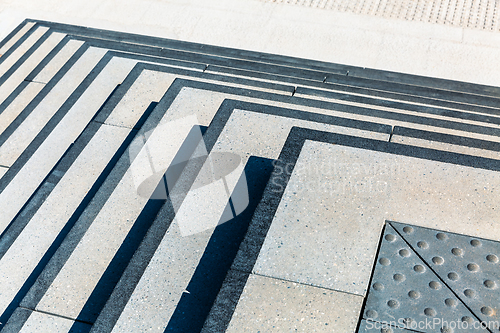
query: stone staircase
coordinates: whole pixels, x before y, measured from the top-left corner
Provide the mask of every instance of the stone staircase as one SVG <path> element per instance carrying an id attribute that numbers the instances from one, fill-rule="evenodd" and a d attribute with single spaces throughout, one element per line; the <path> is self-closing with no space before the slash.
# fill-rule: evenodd
<path id="1" fill-rule="evenodd" d="M 408 325 L 435 318 L 472 324 L 500 320 L 497 292 L 500 221 L 500 88 L 389 72 L 27 19 L 0 44 L 0 332 L 405 332 L 471 332 L 467 329 L 441 324 L 431 328 Z M 450 249 L 461 249 L 462 260 L 454 265 L 481 269 L 459 270 L 460 286 L 423 253 L 391 221 L 441 234 L 454 235 L 489 244 L 488 253 L 449 243 Z M 424 290 L 411 268 L 419 261 L 449 293 Z M 402 260 L 392 273 L 381 272 L 391 249 L 402 251 L 405 245 L 412 264 Z M 407 298 L 412 290 L 442 307 Z M 387 283 L 387 295 L 379 296 L 375 283 Z M 452 299 L 457 306 L 449 310 L 445 302 Z M 499 332 L 498 328 L 487 327 L 484 332 Z M 395 322 L 381 327 L 392 316 Z"/>

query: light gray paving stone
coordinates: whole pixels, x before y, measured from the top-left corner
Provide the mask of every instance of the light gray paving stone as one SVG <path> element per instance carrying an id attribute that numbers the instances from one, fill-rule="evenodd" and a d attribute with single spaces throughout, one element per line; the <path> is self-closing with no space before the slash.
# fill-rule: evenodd
<path id="1" fill-rule="evenodd" d="M 130 131 L 129 129 L 103 125 L 88 144 L 77 159 L 65 174 L 5 254 L 0 260 L 0 283 L 2 287 L 0 291 L 0 313 L 3 313 L 45 253 L 69 219 L 117 150 Z"/>
<path id="2" fill-rule="evenodd" d="M 9 41 L 0 48 L 0 56 L 1 56 L 9 50 L 18 40 L 22 38 L 22 36 L 26 33 L 33 27 L 35 23 L 33 22 L 27 22 Z"/>
<path id="3" fill-rule="evenodd" d="M 8 171 L 8 168 L 4 167 L 0 167 L 0 179 L 2 178 L 4 174 Z"/>
<path id="4" fill-rule="evenodd" d="M 176 99 L 176 103 L 190 103 L 193 108 L 197 108 L 201 110 L 209 110 L 221 104 L 224 99 L 228 98 L 274 106 L 293 109 L 303 111 L 330 115 L 343 118 L 359 120 L 394 126 L 400 126 L 429 131 L 478 139 L 495 142 L 500 142 L 500 137 L 446 128 L 432 126 L 375 117 L 341 112 L 334 110 L 327 110 L 308 106 L 291 104 L 241 96 L 212 92 L 195 88 L 185 87 L 181 91 Z M 211 119 L 210 112 L 197 115 L 201 121 L 206 118 Z M 482 125 L 495 127 L 495 125 L 481 123 Z"/>
<path id="5" fill-rule="evenodd" d="M 375 117 L 352 114 L 333 110 L 327 110 L 306 106 L 275 102 L 260 99 L 208 91 L 200 89 L 187 87 L 182 88 L 171 108 L 171 114 L 175 113 L 176 105 L 183 105 L 179 110 L 183 110 L 187 102 L 193 109 L 206 110 L 206 112 L 200 112 L 197 116 L 201 123 L 208 124 L 213 116 L 213 110 L 218 108 L 222 103 L 227 98 L 288 108 L 304 111 L 331 115 L 339 117 L 366 121 L 397 126 L 401 126 L 424 130 L 430 130 L 436 132 L 473 138 L 496 142 L 500 142 L 500 137 L 444 128 L 387 119 L 383 119 Z M 129 122 L 125 119 L 113 119 L 109 118 L 106 123 L 114 124 L 120 126 L 134 126 Z M 156 78 L 161 80 L 162 77 L 168 77 L 167 73 L 158 73 Z M 479 123 L 487 127 L 498 127 L 498 125 Z M 205 82 L 212 82 L 214 81 L 199 80 Z M 392 111 L 402 112 L 393 109 Z M 182 113 L 177 116 L 182 116 Z"/>
<path id="6" fill-rule="evenodd" d="M 277 158 L 292 126 L 301 126 L 331 132 L 356 134 L 387 141 L 388 134 L 375 133 L 337 126 L 281 117 L 246 111 L 235 110 L 209 156 L 216 161 L 218 153 L 230 152 L 241 159 L 235 169 L 225 177 L 225 184 L 221 179 L 209 186 L 197 187 L 198 183 L 206 183 L 202 177 L 210 174 L 211 164 L 205 163 L 189 192 L 179 207 L 174 206 L 176 217 L 161 242 L 116 325 L 112 332 L 141 332 L 149 330 L 156 332 L 163 332 L 182 295 L 189 283 L 215 227 L 220 221 L 230 219 L 225 210 L 228 200 L 228 193 L 233 193 L 233 202 L 243 198 L 236 197 L 233 191 L 242 174 L 244 166 L 249 156 L 254 155 L 269 158 Z M 203 110 L 190 108 L 186 110 L 196 110 L 201 119 Z M 172 118 L 178 116 L 171 113 Z M 176 107 L 174 102 L 171 107 Z"/>
<path id="7" fill-rule="evenodd" d="M 15 50 L 6 58 L 0 64 L 0 77 L 4 75 L 29 49 L 33 46 L 42 35 L 46 33 L 50 29 L 47 27 L 39 27 Z"/>
<path id="8" fill-rule="evenodd" d="M 274 218 L 254 268 L 254 273 L 361 295 L 366 293 L 382 227 L 385 220 L 411 221 L 415 224 L 460 233 L 472 233 L 476 236 L 491 239 L 499 239 L 500 231 L 492 227 L 498 218 L 497 214 L 500 191 L 500 176 L 497 172 L 445 163 L 354 148 L 306 141 Z"/>
<path id="9" fill-rule="evenodd" d="M 213 116 L 223 102 L 227 98 L 233 98 L 245 101 L 258 101 L 264 103 L 271 103 L 268 101 L 236 95 L 220 93 L 199 89 L 184 87 L 177 96 L 169 109 L 169 120 L 180 118 L 185 116 L 185 112 L 190 108 L 193 110 L 199 110 L 202 112 L 197 112 L 197 116 L 201 124 L 208 126 Z M 194 79 L 191 77 L 180 75 L 173 75 L 168 73 L 145 70 L 131 88 L 131 90 L 142 91 L 141 89 L 153 89 L 158 83 L 163 81 L 170 82 L 175 78 Z M 119 126 L 132 127 L 135 123 L 133 119 L 129 119 L 125 117 L 118 118 L 111 116 L 106 119 L 105 123 Z M 275 93 L 283 95 L 288 93 L 283 91 L 256 87 L 250 87 L 240 84 L 223 82 L 222 85 L 227 86 L 245 88 Z M 221 82 L 213 80 L 209 80 L 201 78 L 196 81 L 221 84 Z M 127 105 L 133 101 L 126 101 Z"/>
<path id="10" fill-rule="evenodd" d="M 76 139 L 87 125 L 118 84 L 122 82 L 136 63 L 125 59 L 112 59 L 108 64 L 70 109 L 65 116 L 53 130 L 32 156 L 19 171 L 15 177 L 0 194 L 0 207 L 3 213 L 0 217 L 0 230 L 4 230 L 17 213 L 68 148 Z"/>
<path id="11" fill-rule="evenodd" d="M 496 151 L 489 150 L 465 146 L 454 144 L 440 142 L 417 138 L 401 136 L 399 135 L 392 135 L 391 142 L 404 144 L 407 145 L 427 148 L 451 152 L 488 158 L 495 159 L 500 159 L 500 152 Z"/>
<path id="12" fill-rule="evenodd" d="M 341 333 L 355 332 L 363 300 L 360 296 L 279 280 L 251 274 L 248 279 L 226 332 L 230 333 L 243 332 L 337 332 Z"/>
<path id="13" fill-rule="evenodd" d="M 31 82 L 23 90 L 8 107 L 3 110 L 0 114 L 0 134 L 4 132 L 5 130 L 17 117 L 35 97 L 43 88 L 46 84 Z"/>
<path id="14" fill-rule="evenodd" d="M 5 100 L 25 79 L 38 65 L 57 45 L 66 35 L 59 33 L 52 33 L 29 57 L 22 65 L 17 68 L 15 72 L 4 82 L 0 86 L 0 103 L 3 103 Z"/>
<path id="15" fill-rule="evenodd" d="M 48 83 L 53 77 L 66 63 L 74 54 L 84 43 L 83 41 L 75 40 L 70 40 L 52 59 L 33 80 L 34 81 L 42 83 Z"/>
<path id="16" fill-rule="evenodd" d="M 23 326 L 19 333 L 33 333 L 46 332 L 57 333 L 68 332 L 72 328 L 71 332 L 78 333 L 88 332 L 90 325 L 83 323 L 77 323 L 74 328 L 75 321 L 69 319 L 55 316 L 48 314 L 33 311 L 29 317 L 27 321 Z"/>
<path id="17" fill-rule="evenodd" d="M 155 184 L 159 182 L 165 170 L 170 164 L 193 126 L 197 124 L 196 117 L 187 117 L 180 121 L 168 123 L 162 123 L 148 136 L 147 145 L 141 148 L 128 170 L 104 205 L 88 230 L 37 306 L 37 310 L 56 314 L 76 319 L 99 280 L 122 243 L 153 192 L 154 188 L 138 193 L 138 181 L 147 179 L 150 175 L 152 165 L 157 172 Z M 149 157 L 154 162 L 151 166 Z"/>
<path id="18" fill-rule="evenodd" d="M 107 51 L 103 49 L 90 48 L 74 65 L 58 83 L 37 106 L 19 126 L 0 147 L 0 164 L 11 166 L 23 152 L 53 116 L 65 102 L 102 58 Z M 35 86 L 30 91 L 25 94 L 19 96 L 21 106 L 30 102 L 25 99 L 31 98 L 30 94 L 41 87 Z M 23 111 L 13 107 L 5 117 L 5 120 L 14 120 L 13 116 L 17 111 Z M 4 117 L 2 112 L 0 119 Z"/>

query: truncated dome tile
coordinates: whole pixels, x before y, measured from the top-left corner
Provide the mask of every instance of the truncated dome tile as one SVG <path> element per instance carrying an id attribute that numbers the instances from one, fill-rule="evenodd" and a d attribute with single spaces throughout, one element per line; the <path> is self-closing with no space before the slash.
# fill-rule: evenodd
<path id="1" fill-rule="evenodd" d="M 469 332 L 472 325 L 480 326 L 478 320 L 428 266 L 423 262 L 390 225 L 386 224 L 364 312 L 363 318 L 381 323 L 389 323 L 393 326 L 424 332 L 452 333 Z M 480 328 L 477 332 L 484 332 Z"/>
<path id="2" fill-rule="evenodd" d="M 472 312 L 482 321 L 486 323 L 500 322 L 500 242 L 482 239 L 420 227 L 391 222 L 392 225 L 408 243 L 457 295 Z M 499 328 L 497 327 L 492 331 L 499 332 Z"/>

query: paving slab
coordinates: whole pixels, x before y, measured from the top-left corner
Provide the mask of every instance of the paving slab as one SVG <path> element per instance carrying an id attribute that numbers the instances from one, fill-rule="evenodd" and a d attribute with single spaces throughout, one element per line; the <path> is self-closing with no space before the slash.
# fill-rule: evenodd
<path id="1" fill-rule="evenodd" d="M 76 319 L 85 305 L 87 300 L 118 249 L 122 243 L 153 192 L 153 188 L 145 195 L 136 191 L 136 174 L 141 171 L 148 175 L 149 162 L 147 147 L 154 147 L 161 148 L 161 154 L 153 154 L 156 170 L 166 170 L 191 129 L 196 124 L 195 117 L 189 117 L 184 120 L 171 124 L 160 126 L 149 135 L 146 148 L 142 148 L 131 164 L 129 171 L 124 175 L 111 195 L 108 199 L 60 272 L 36 307 L 37 310 L 61 315 L 70 318 Z M 63 299 L 72 299 L 69 303 L 60 301 Z M 85 275 L 81 275 L 82 268 L 86 273 Z M 161 173 L 157 178 L 158 183 L 161 177 Z M 110 220 L 115 222 L 110 224 Z"/>
<path id="2" fill-rule="evenodd" d="M 45 33 L 49 31 L 49 27 L 38 27 L 27 39 L 8 56 L 0 58 L 0 78 L 21 58 Z"/>
<path id="3" fill-rule="evenodd" d="M 9 95 L 13 92 L 38 65 L 43 60 L 63 39 L 67 35 L 59 33 L 52 33 L 26 60 L 23 64 L 21 64 L 9 78 L 2 83 L 0 87 L 0 104 L 4 102 Z"/>
<path id="4" fill-rule="evenodd" d="M 320 101 L 336 101 L 334 102 L 348 105 L 361 106 L 371 105 L 372 109 L 391 112 L 397 112 L 409 115 L 419 116 L 423 116 L 434 119 L 460 120 L 465 123 L 487 126 L 498 128 L 499 115 L 500 109 L 492 107 L 487 107 L 477 110 L 473 109 L 471 104 L 451 103 L 448 107 L 432 105 L 435 99 L 427 99 L 423 98 L 419 101 L 416 96 L 412 96 L 417 100 L 413 101 L 406 101 L 397 97 L 404 97 L 399 94 L 384 94 L 376 90 L 351 88 L 353 92 L 336 91 L 337 86 L 333 86 L 330 90 L 320 89 L 314 89 L 303 87 L 298 87 L 294 96 L 314 99 Z"/>
<path id="5" fill-rule="evenodd" d="M 97 77 L 90 86 L 73 105 L 61 121 L 56 126 L 31 157 L 22 167 L 14 178 L 0 194 L 0 200 L 4 212 L 0 219 L 0 230 L 4 230 L 36 189 L 44 178 L 87 125 L 107 99 L 118 84 L 122 82 L 135 63 L 125 60 L 117 59 L 110 62 Z"/>
<path id="6" fill-rule="evenodd" d="M 113 332 L 141 331 L 148 329 L 163 331 L 167 325 L 191 279 L 215 228 L 219 224 L 232 217 L 226 216 L 228 193 L 233 193 L 231 197 L 235 201 L 242 198 L 234 197 L 236 185 L 242 176 L 242 166 L 246 164 L 250 155 L 276 159 L 292 126 L 297 125 L 333 132 L 353 133 L 382 140 L 388 140 L 388 133 L 381 133 L 365 131 L 352 127 L 336 126 L 333 118 L 331 124 L 280 117 L 248 111 L 234 110 L 214 144 L 213 148 L 209 155 L 209 161 L 216 160 L 224 152 L 238 155 L 238 166 L 226 176 L 224 184 L 219 180 L 221 186 L 209 186 L 198 188 L 196 183 L 204 183 L 204 179 L 213 165 L 208 162 L 203 165 L 191 188 L 179 206 L 174 205 L 176 216 L 162 240 L 130 299 L 113 329 Z M 168 278 L 163 278 L 161 272 L 168 272 Z M 148 303 L 140 301 L 148 298 Z M 218 119 L 214 123 L 221 123 Z M 200 110 L 188 108 L 187 110 Z"/>
<path id="7" fill-rule="evenodd" d="M 17 33 L 8 40 L 0 49 L 0 56 L 4 54 L 26 34 L 35 24 L 34 22 L 26 22 Z"/>
<path id="8" fill-rule="evenodd" d="M 225 332 L 289 332 L 293 331 L 310 332 L 355 332 L 364 297 L 339 292 L 251 274 L 248 279 L 228 328 Z"/>
<path id="9" fill-rule="evenodd" d="M 8 105 L 0 114 L 0 136 L 8 127 L 19 115 L 37 95 L 44 87 L 46 85 L 42 83 L 31 82 L 17 95 L 15 100 Z"/>
<path id="10" fill-rule="evenodd" d="M 105 125 L 101 127 L 57 185 L 33 217 L 0 260 L 0 266 L 3 273 L 0 277 L 2 288 L 0 292 L 0 313 L 4 312 L 12 301 L 68 221 L 103 170 L 109 162 L 129 132 L 128 129 Z M 25 244 L 32 244 L 28 249 Z"/>
<path id="11" fill-rule="evenodd" d="M 385 219 L 408 221 L 412 219 L 418 225 L 440 228 L 460 233 L 469 231 L 478 236 L 493 239 L 500 237 L 492 226 L 495 220 L 499 196 L 500 177 L 498 172 L 427 160 L 323 143 L 306 142 L 285 191 L 255 266 L 254 273 L 362 295 L 366 292 L 381 230 Z"/>
<path id="12" fill-rule="evenodd" d="M 96 49 L 90 48 L 54 87 L 28 116 L 4 142 L 0 147 L 0 163 L 11 167 L 33 140 L 55 114 L 64 104 L 82 82 L 102 58 L 106 52 L 104 49 Z M 30 101 L 25 100 L 30 98 L 32 89 L 29 93 L 18 96 L 19 102 L 23 105 Z M 7 114 L 6 116 L 13 120 L 12 114 L 18 110 L 11 109 L 11 115 Z"/>

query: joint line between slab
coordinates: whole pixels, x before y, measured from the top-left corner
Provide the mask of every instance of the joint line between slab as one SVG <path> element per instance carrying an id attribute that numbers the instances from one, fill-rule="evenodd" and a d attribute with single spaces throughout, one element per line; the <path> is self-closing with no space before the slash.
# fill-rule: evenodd
<path id="1" fill-rule="evenodd" d="M 61 315 L 48 312 L 40 310 L 32 309 L 20 306 L 19 307 L 19 308 L 34 312 L 36 312 L 48 315 L 65 319 L 75 322 L 81 323 L 89 325 L 93 325 L 92 323 L 76 319 L 68 317 Z"/>
<path id="2" fill-rule="evenodd" d="M 274 277 L 252 272 L 251 274 L 257 276 L 268 278 L 281 281 L 290 283 L 294 283 L 305 286 L 332 291 L 349 295 L 354 296 L 365 298 L 365 296 L 349 292 L 328 288 L 318 286 L 310 284 L 308 284 L 300 282 L 287 280 L 282 278 Z M 247 274 L 249 273 L 235 269 L 232 270 L 237 271 Z"/>
<path id="3" fill-rule="evenodd" d="M 104 122 L 95 120 L 93 122 L 97 124 L 110 126 L 114 127 L 130 129 L 134 129 L 133 125 L 132 127 L 125 126 L 114 124 Z"/>

